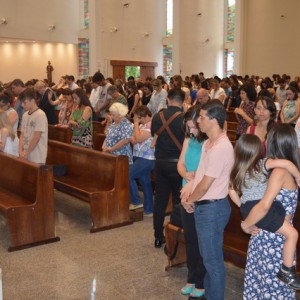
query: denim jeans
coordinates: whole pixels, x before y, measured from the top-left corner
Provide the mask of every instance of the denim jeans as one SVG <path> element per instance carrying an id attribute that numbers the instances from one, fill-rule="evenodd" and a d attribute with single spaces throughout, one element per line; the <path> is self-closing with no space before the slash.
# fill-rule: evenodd
<path id="1" fill-rule="evenodd" d="M 142 202 L 139 195 L 137 183 L 136 183 L 135 179 L 139 179 L 139 181 L 143 189 L 144 197 L 144 213 L 153 213 L 153 191 L 151 181 L 150 173 L 154 166 L 154 160 L 150 160 L 138 157 L 135 157 L 132 166 L 131 164 L 129 169 L 130 175 L 130 195 L 131 203 L 135 205 L 141 204 Z"/>
<path id="2" fill-rule="evenodd" d="M 223 252 L 223 237 L 224 229 L 230 218 L 231 208 L 227 197 L 222 200 L 202 205 L 196 205 L 194 214 L 200 252 L 203 258 L 203 262 L 207 272 L 204 279 L 205 296 L 207 300 L 224 300 L 225 282 L 225 270 Z"/>

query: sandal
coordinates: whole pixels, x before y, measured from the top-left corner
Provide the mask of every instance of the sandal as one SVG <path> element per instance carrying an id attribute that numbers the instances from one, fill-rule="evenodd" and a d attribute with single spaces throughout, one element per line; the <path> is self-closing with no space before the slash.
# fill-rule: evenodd
<path id="1" fill-rule="evenodd" d="M 191 286 L 185 285 L 181 290 L 181 294 L 184 295 L 190 295 L 190 293 L 194 290 L 195 286 L 193 283 Z"/>
<path id="2" fill-rule="evenodd" d="M 194 298 L 202 298 L 200 297 L 204 296 L 205 292 L 204 291 L 196 290 L 195 288 L 190 292 L 190 296 Z"/>

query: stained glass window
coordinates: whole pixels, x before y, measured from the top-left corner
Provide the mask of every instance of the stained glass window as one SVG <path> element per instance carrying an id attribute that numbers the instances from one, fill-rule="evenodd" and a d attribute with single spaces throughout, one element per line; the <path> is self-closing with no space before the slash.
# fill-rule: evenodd
<path id="1" fill-rule="evenodd" d="M 234 54 L 234 49 L 224 49 L 224 63 L 225 77 L 229 77 L 230 75 L 234 74 L 234 58 L 235 52 Z"/>
<path id="2" fill-rule="evenodd" d="M 163 74 L 168 82 L 172 74 L 173 68 L 173 45 L 169 44 L 171 45 L 163 45 Z"/>
<path id="3" fill-rule="evenodd" d="M 226 17 L 227 24 L 226 29 L 227 27 L 226 42 L 234 42 L 235 26 L 236 8 L 236 0 L 228 0 L 227 11 L 227 19 Z"/>
<path id="4" fill-rule="evenodd" d="M 79 71 L 78 69 L 79 77 L 82 78 L 87 77 L 89 74 L 89 40 L 85 38 L 78 38 L 78 57 L 79 61 L 78 63 Z"/>
<path id="5" fill-rule="evenodd" d="M 83 27 L 84 29 L 88 29 L 89 27 L 89 13 L 88 4 L 88 0 L 84 0 L 84 10 L 83 23 Z"/>

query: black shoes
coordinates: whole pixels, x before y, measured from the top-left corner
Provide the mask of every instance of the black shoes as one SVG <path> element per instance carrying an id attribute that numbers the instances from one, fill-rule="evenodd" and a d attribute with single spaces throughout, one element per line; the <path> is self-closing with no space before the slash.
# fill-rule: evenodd
<path id="1" fill-rule="evenodd" d="M 293 267 L 288 271 L 283 271 L 281 268 L 277 275 L 277 278 L 286 284 L 290 287 L 296 290 L 300 290 L 300 280 L 296 273 L 296 271 L 295 267 Z"/>
<path id="2" fill-rule="evenodd" d="M 165 238 L 161 239 L 155 239 L 154 243 L 154 247 L 157 248 L 161 248 L 162 246 L 165 242 Z"/>

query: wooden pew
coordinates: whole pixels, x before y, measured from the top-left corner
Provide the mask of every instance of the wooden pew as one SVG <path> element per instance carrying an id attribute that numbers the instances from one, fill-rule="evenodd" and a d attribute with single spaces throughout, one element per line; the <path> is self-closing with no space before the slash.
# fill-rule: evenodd
<path id="1" fill-rule="evenodd" d="M 246 263 L 247 251 L 250 235 L 245 234 L 241 229 L 240 225 L 242 220 L 239 208 L 230 200 L 232 210 L 230 219 L 225 229 L 224 234 L 223 251 L 224 249 L 224 259 L 229 262 L 240 267 L 245 268 Z M 294 227 L 300 232 L 300 211 L 298 208 L 294 217 Z M 298 239 L 297 252 L 297 273 L 300 273 L 300 242 Z M 179 262 L 182 263 L 182 261 Z"/>
<path id="2" fill-rule="evenodd" d="M 98 151 L 102 151 L 102 146 L 104 141 L 106 137 L 107 136 L 103 133 L 95 132 L 94 130 L 93 141 L 93 149 Z"/>
<path id="3" fill-rule="evenodd" d="M 71 143 L 72 133 L 71 129 L 68 127 L 60 127 L 48 124 L 48 139 L 54 140 L 70 144 Z"/>
<path id="4" fill-rule="evenodd" d="M 46 165 L 41 165 L 29 162 L 25 160 L 0 152 L 0 163 L 1 167 L 0 178 L 0 213 L 6 217 L 8 230 L 10 241 L 10 245 L 7 251 L 13 251 L 48 243 L 55 242 L 60 240 L 55 234 L 55 223 L 53 177 L 52 168 Z"/>
<path id="5" fill-rule="evenodd" d="M 64 176 L 54 176 L 54 187 L 59 190 L 74 196 L 81 200 L 88 202 L 90 206 L 91 212 L 92 224 L 90 232 L 94 232 L 131 224 L 133 224 L 129 217 L 129 169 L 128 158 L 125 156 L 117 156 L 71 145 L 51 140 L 48 140 L 48 150 L 47 163 L 50 164 L 66 165 L 68 173 Z"/>
<path id="6" fill-rule="evenodd" d="M 101 122 L 93 121 L 93 131 L 99 133 L 103 133 L 104 135 L 105 125 L 102 125 Z"/>

